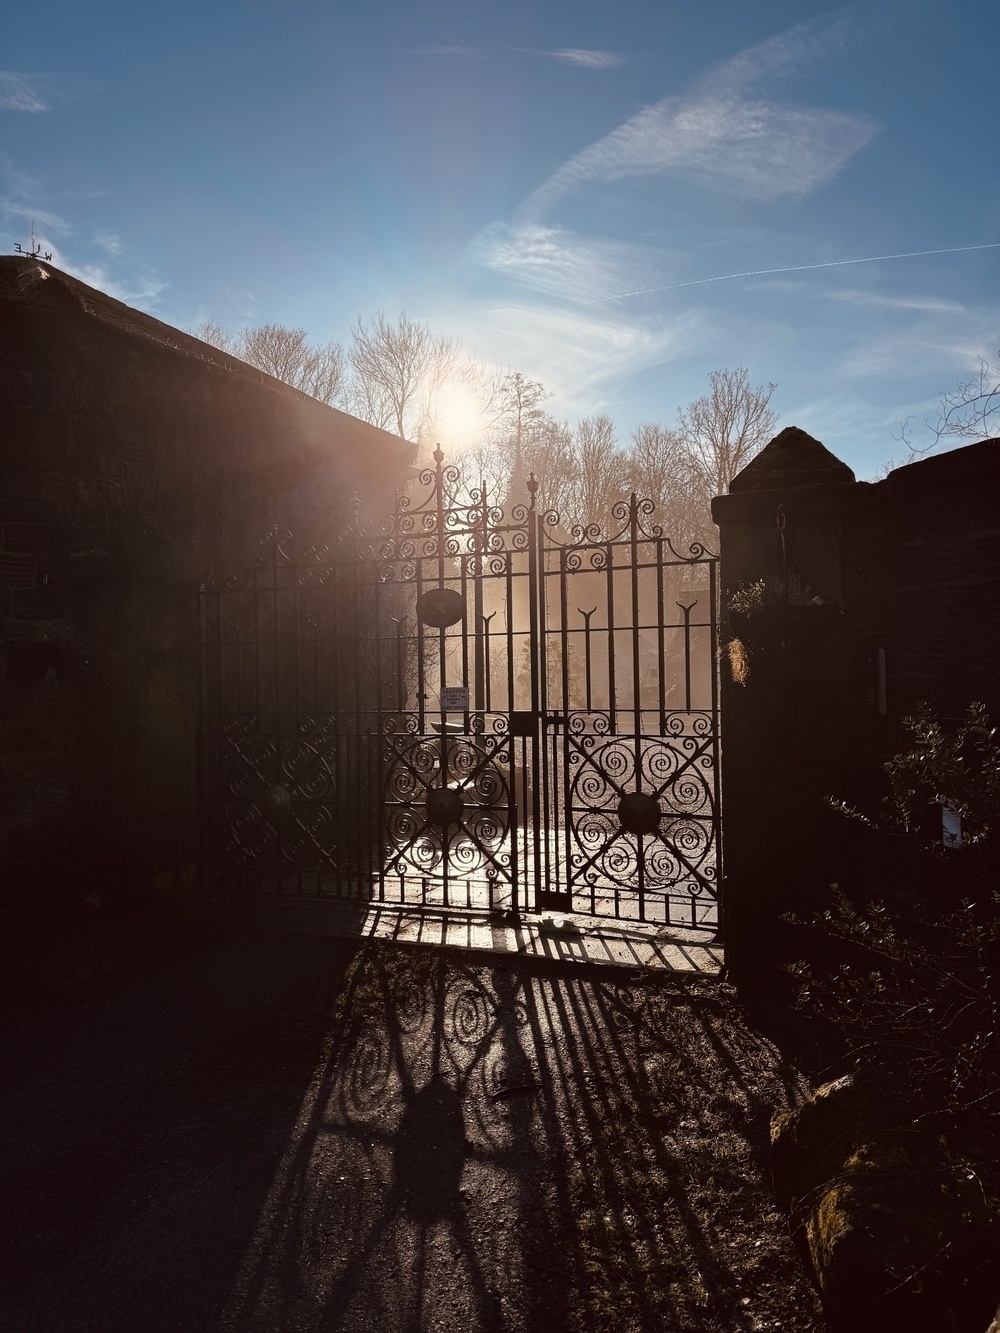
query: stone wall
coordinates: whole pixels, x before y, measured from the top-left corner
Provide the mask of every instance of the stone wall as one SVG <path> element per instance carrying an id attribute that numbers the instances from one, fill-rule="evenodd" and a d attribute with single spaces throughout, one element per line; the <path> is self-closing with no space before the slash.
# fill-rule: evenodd
<path id="1" fill-rule="evenodd" d="M 275 522 L 304 542 L 328 540 L 349 497 L 356 490 L 370 513 L 380 512 L 410 469 L 412 446 L 307 397 L 180 332 L 127 307 L 35 260 L 0 257 L 0 857 L 17 902 L 40 895 L 142 894 L 191 879 L 197 844 L 198 582 L 236 571 L 252 559 L 260 536 Z"/>
<path id="2" fill-rule="evenodd" d="M 858 848 L 847 820 L 830 808 L 831 796 L 873 812 L 886 790 L 881 764 L 908 741 L 903 721 L 925 700 L 942 718 L 960 718 L 972 701 L 981 701 L 1000 719 L 1000 440 L 985 441 L 900 468 L 878 483 L 862 483 L 817 441 L 792 427 L 777 436 L 712 505 L 721 536 L 723 616 L 727 640 L 722 675 L 723 796 L 727 903 L 733 958 L 751 959 L 767 949 L 778 917 L 789 910 L 807 914 L 826 898 L 830 883 L 851 870 Z"/>

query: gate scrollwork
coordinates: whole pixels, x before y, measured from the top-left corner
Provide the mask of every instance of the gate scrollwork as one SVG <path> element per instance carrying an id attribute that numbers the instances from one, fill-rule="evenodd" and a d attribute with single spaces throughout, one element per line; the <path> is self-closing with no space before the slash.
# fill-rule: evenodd
<path id="1" fill-rule="evenodd" d="M 437 449 L 409 492 L 379 521 L 361 517 L 357 502 L 338 537 L 297 553 L 289 533 L 268 533 L 252 570 L 202 590 L 203 731 L 206 855 L 225 884 L 260 891 L 518 911 L 549 908 L 704 929 L 715 928 L 720 870 L 717 559 L 698 542 L 675 544 L 655 521 L 654 505 L 633 495 L 613 506 L 609 532 L 593 523 L 564 526 L 557 513 L 537 511 L 534 477 L 502 502 L 473 485 Z"/>

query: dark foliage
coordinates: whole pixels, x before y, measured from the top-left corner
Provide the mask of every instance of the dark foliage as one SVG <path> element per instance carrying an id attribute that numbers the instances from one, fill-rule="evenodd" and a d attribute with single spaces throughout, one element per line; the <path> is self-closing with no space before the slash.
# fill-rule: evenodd
<path id="1" fill-rule="evenodd" d="M 839 808 L 876 832 L 889 846 L 885 892 L 835 886 L 831 907 L 810 924 L 821 929 L 845 960 L 824 969 L 801 961 L 788 968 L 796 984 L 796 1005 L 803 1014 L 838 1027 L 855 1062 L 876 1067 L 911 1107 L 914 1127 L 935 1129 L 948 1153 L 979 1177 L 996 1210 L 1000 1187 L 995 1145 L 1000 1127 L 1000 893 L 996 892 L 1000 829 L 1000 743 L 983 706 L 974 704 L 961 722 L 950 726 L 925 709 L 906 722 L 914 743 L 885 764 L 890 789 L 881 812 L 871 819 L 843 805 Z M 941 809 L 959 818 L 961 831 L 943 844 Z"/>

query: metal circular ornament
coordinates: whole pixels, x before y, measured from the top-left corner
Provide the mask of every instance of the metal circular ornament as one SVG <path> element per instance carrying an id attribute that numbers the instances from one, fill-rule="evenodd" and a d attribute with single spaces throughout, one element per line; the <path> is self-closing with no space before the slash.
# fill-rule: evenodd
<path id="1" fill-rule="evenodd" d="M 453 788 L 432 788 L 427 793 L 425 805 L 426 817 L 429 823 L 444 827 L 458 823 L 464 811 L 464 800 L 461 792 Z"/>
<path id="2" fill-rule="evenodd" d="M 275 784 L 266 789 L 261 800 L 261 805 L 264 815 L 273 822 L 287 817 L 291 812 L 293 804 L 291 794 L 285 787 Z"/>
<path id="3" fill-rule="evenodd" d="M 618 816 L 622 826 L 628 832 L 639 835 L 656 833 L 661 822 L 662 812 L 658 803 L 653 797 L 645 793 L 635 792 L 622 796 L 618 805 Z"/>
<path id="4" fill-rule="evenodd" d="M 446 628 L 461 621 L 465 612 L 465 603 L 461 594 L 455 589 L 440 587 L 425 591 L 418 599 L 416 605 L 416 614 L 422 622 L 437 628 Z"/>

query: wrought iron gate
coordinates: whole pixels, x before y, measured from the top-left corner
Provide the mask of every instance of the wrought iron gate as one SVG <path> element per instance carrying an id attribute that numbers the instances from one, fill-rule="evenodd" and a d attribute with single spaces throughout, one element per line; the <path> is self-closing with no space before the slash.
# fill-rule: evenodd
<path id="1" fill-rule="evenodd" d="M 565 530 L 556 514 L 537 512 L 533 477 L 524 503 L 501 508 L 480 490 L 465 490 L 461 473 L 435 451 L 435 461 L 381 525 L 353 519 L 330 548 L 295 553 L 289 537 L 272 531 L 254 568 L 220 585 L 202 588 L 204 862 L 223 889 L 519 912 L 554 909 L 715 930 L 721 874 L 717 665 L 717 558 L 696 545 L 680 553 L 654 522 L 653 505 L 634 496 L 615 507 L 610 536 L 588 526 Z"/>

